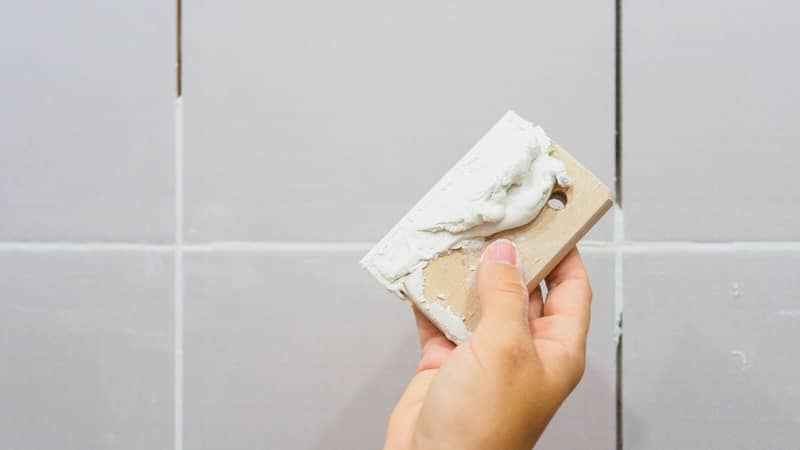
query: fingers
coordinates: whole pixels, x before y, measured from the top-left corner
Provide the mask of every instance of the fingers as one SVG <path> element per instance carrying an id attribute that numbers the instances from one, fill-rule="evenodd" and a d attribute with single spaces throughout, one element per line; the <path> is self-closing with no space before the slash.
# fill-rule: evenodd
<path id="1" fill-rule="evenodd" d="M 453 343 L 448 340 L 436 326 L 415 307 L 413 308 L 420 339 L 421 353 L 420 362 L 417 368 L 418 372 L 427 370 L 440 368 L 446 358 L 455 347 Z"/>
<path id="2" fill-rule="evenodd" d="M 505 239 L 500 239 L 495 241 L 485 249 L 478 269 L 476 290 L 481 312 L 481 325 L 494 329 L 501 330 L 516 327 L 523 327 L 528 330 L 528 312 L 529 300 L 527 290 L 523 280 L 522 270 L 517 257 L 516 248 L 512 242 Z"/>
<path id="3" fill-rule="evenodd" d="M 534 290 L 529 297 L 528 318 L 529 322 L 541 317 L 543 308 L 543 297 L 541 288 L 538 286 Z"/>
<path id="4" fill-rule="evenodd" d="M 424 348 L 427 342 L 436 337 L 440 336 L 444 337 L 442 332 L 415 306 L 412 306 L 418 331 L 420 343 L 420 347 Z"/>
<path id="5" fill-rule="evenodd" d="M 414 431 L 420 410 L 436 373 L 435 371 L 418 372 L 411 381 L 402 395 L 391 415 L 388 422 L 386 437 L 384 445 L 384 450 L 399 450 L 413 448 Z"/>
<path id="6" fill-rule="evenodd" d="M 550 316 L 557 315 L 571 318 L 578 327 L 585 332 L 588 328 L 590 315 L 592 293 L 587 273 L 577 249 L 573 249 L 556 267 L 546 279 L 548 288 L 547 300 L 543 308 L 543 316 Z"/>

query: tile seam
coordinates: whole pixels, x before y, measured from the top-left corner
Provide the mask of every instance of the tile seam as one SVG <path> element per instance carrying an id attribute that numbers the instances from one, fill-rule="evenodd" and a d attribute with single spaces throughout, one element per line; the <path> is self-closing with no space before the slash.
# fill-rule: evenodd
<path id="1" fill-rule="evenodd" d="M 623 198 L 623 162 L 622 158 L 623 146 L 622 135 L 623 131 L 622 86 L 622 0 L 614 0 L 614 93 L 615 113 L 614 117 L 615 125 L 615 181 L 614 225 L 613 236 L 615 259 L 614 267 L 615 355 L 615 422 L 616 450 L 623 450 L 624 446 L 623 425 L 623 409 L 622 386 L 623 377 L 622 368 L 623 335 L 622 322 L 624 300 L 623 295 L 623 252 L 625 248 Z"/>
<path id="2" fill-rule="evenodd" d="M 778 251 L 783 250 L 800 251 L 800 241 L 625 241 L 621 243 L 610 241 L 584 241 L 578 244 L 581 249 L 605 249 L 638 252 L 663 251 L 710 251 L 733 250 L 757 250 Z M 366 251 L 377 242 L 338 241 L 214 241 L 181 242 L 180 246 L 183 251 L 223 251 L 242 250 L 265 251 Z M 168 243 L 125 241 L 0 241 L 0 251 L 18 250 L 23 251 L 174 251 L 178 243 Z"/>
<path id="3" fill-rule="evenodd" d="M 174 372 L 173 387 L 174 391 L 173 418 L 174 422 L 173 441 L 174 450 L 183 450 L 183 424 L 184 414 L 183 401 L 184 361 L 183 332 L 184 280 L 183 257 L 183 111 L 182 98 L 178 98 L 176 102 L 175 121 L 176 133 L 175 144 L 175 240 L 173 248 L 174 254 L 174 318 Z"/>

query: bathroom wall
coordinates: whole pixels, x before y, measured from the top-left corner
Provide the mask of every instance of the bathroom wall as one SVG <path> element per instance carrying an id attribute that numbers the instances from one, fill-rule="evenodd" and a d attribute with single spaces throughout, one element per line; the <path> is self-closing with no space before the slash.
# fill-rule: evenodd
<path id="1" fill-rule="evenodd" d="M 800 136 L 800 60 L 799 7 L 787 0 L 763 2 L 535 1 L 274 2 L 186 0 L 181 4 L 151 0 L 118 2 L 38 0 L 0 4 L 0 398 L 0 449 L 295 449 L 380 448 L 387 416 L 414 370 L 419 348 L 410 311 L 357 266 L 358 259 L 507 108 L 535 121 L 617 192 L 617 205 L 580 244 L 595 290 L 586 375 L 539 442 L 540 449 L 792 449 L 800 436 L 800 366 L 792 357 L 800 332 L 800 301 L 795 267 L 800 263 L 800 194 L 793 182 Z"/>

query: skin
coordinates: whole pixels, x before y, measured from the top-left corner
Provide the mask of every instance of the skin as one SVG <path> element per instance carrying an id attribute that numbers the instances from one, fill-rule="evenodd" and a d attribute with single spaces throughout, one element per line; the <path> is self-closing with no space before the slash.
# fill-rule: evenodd
<path id="1" fill-rule="evenodd" d="M 582 377 L 585 365 L 586 340 L 590 317 L 591 289 L 588 277 L 577 249 L 573 249 L 546 279 L 548 291 L 546 304 L 538 287 L 529 297 L 517 259 L 515 246 L 509 241 L 499 239 L 486 249 L 478 270 L 476 288 L 481 310 L 481 320 L 469 340 L 457 346 L 448 340 L 427 318 L 415 310 L 422 351 L 417 371 L 395 408 L 388 423 L 384 450 L 528 450 L 532 448 L 559 407 Z"/>

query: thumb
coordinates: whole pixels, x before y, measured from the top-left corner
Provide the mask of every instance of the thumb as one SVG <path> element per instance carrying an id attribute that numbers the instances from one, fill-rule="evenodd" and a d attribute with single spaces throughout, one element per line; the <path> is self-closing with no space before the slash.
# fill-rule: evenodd
<path id="1" fill-rule="evenodd" d="M 481 323 L 486 327 L 494 329 L 506 329 L 519 326 L 529 331 L 527 315 L 528 311 L 528 292 L 524 282 L 521 264 L 517 256 L 516 246 L 510 241 L 506 239 L 498 239 L 490 244 L 484 251 L 478 270 L 476 290 L 481 312 Z"/>

